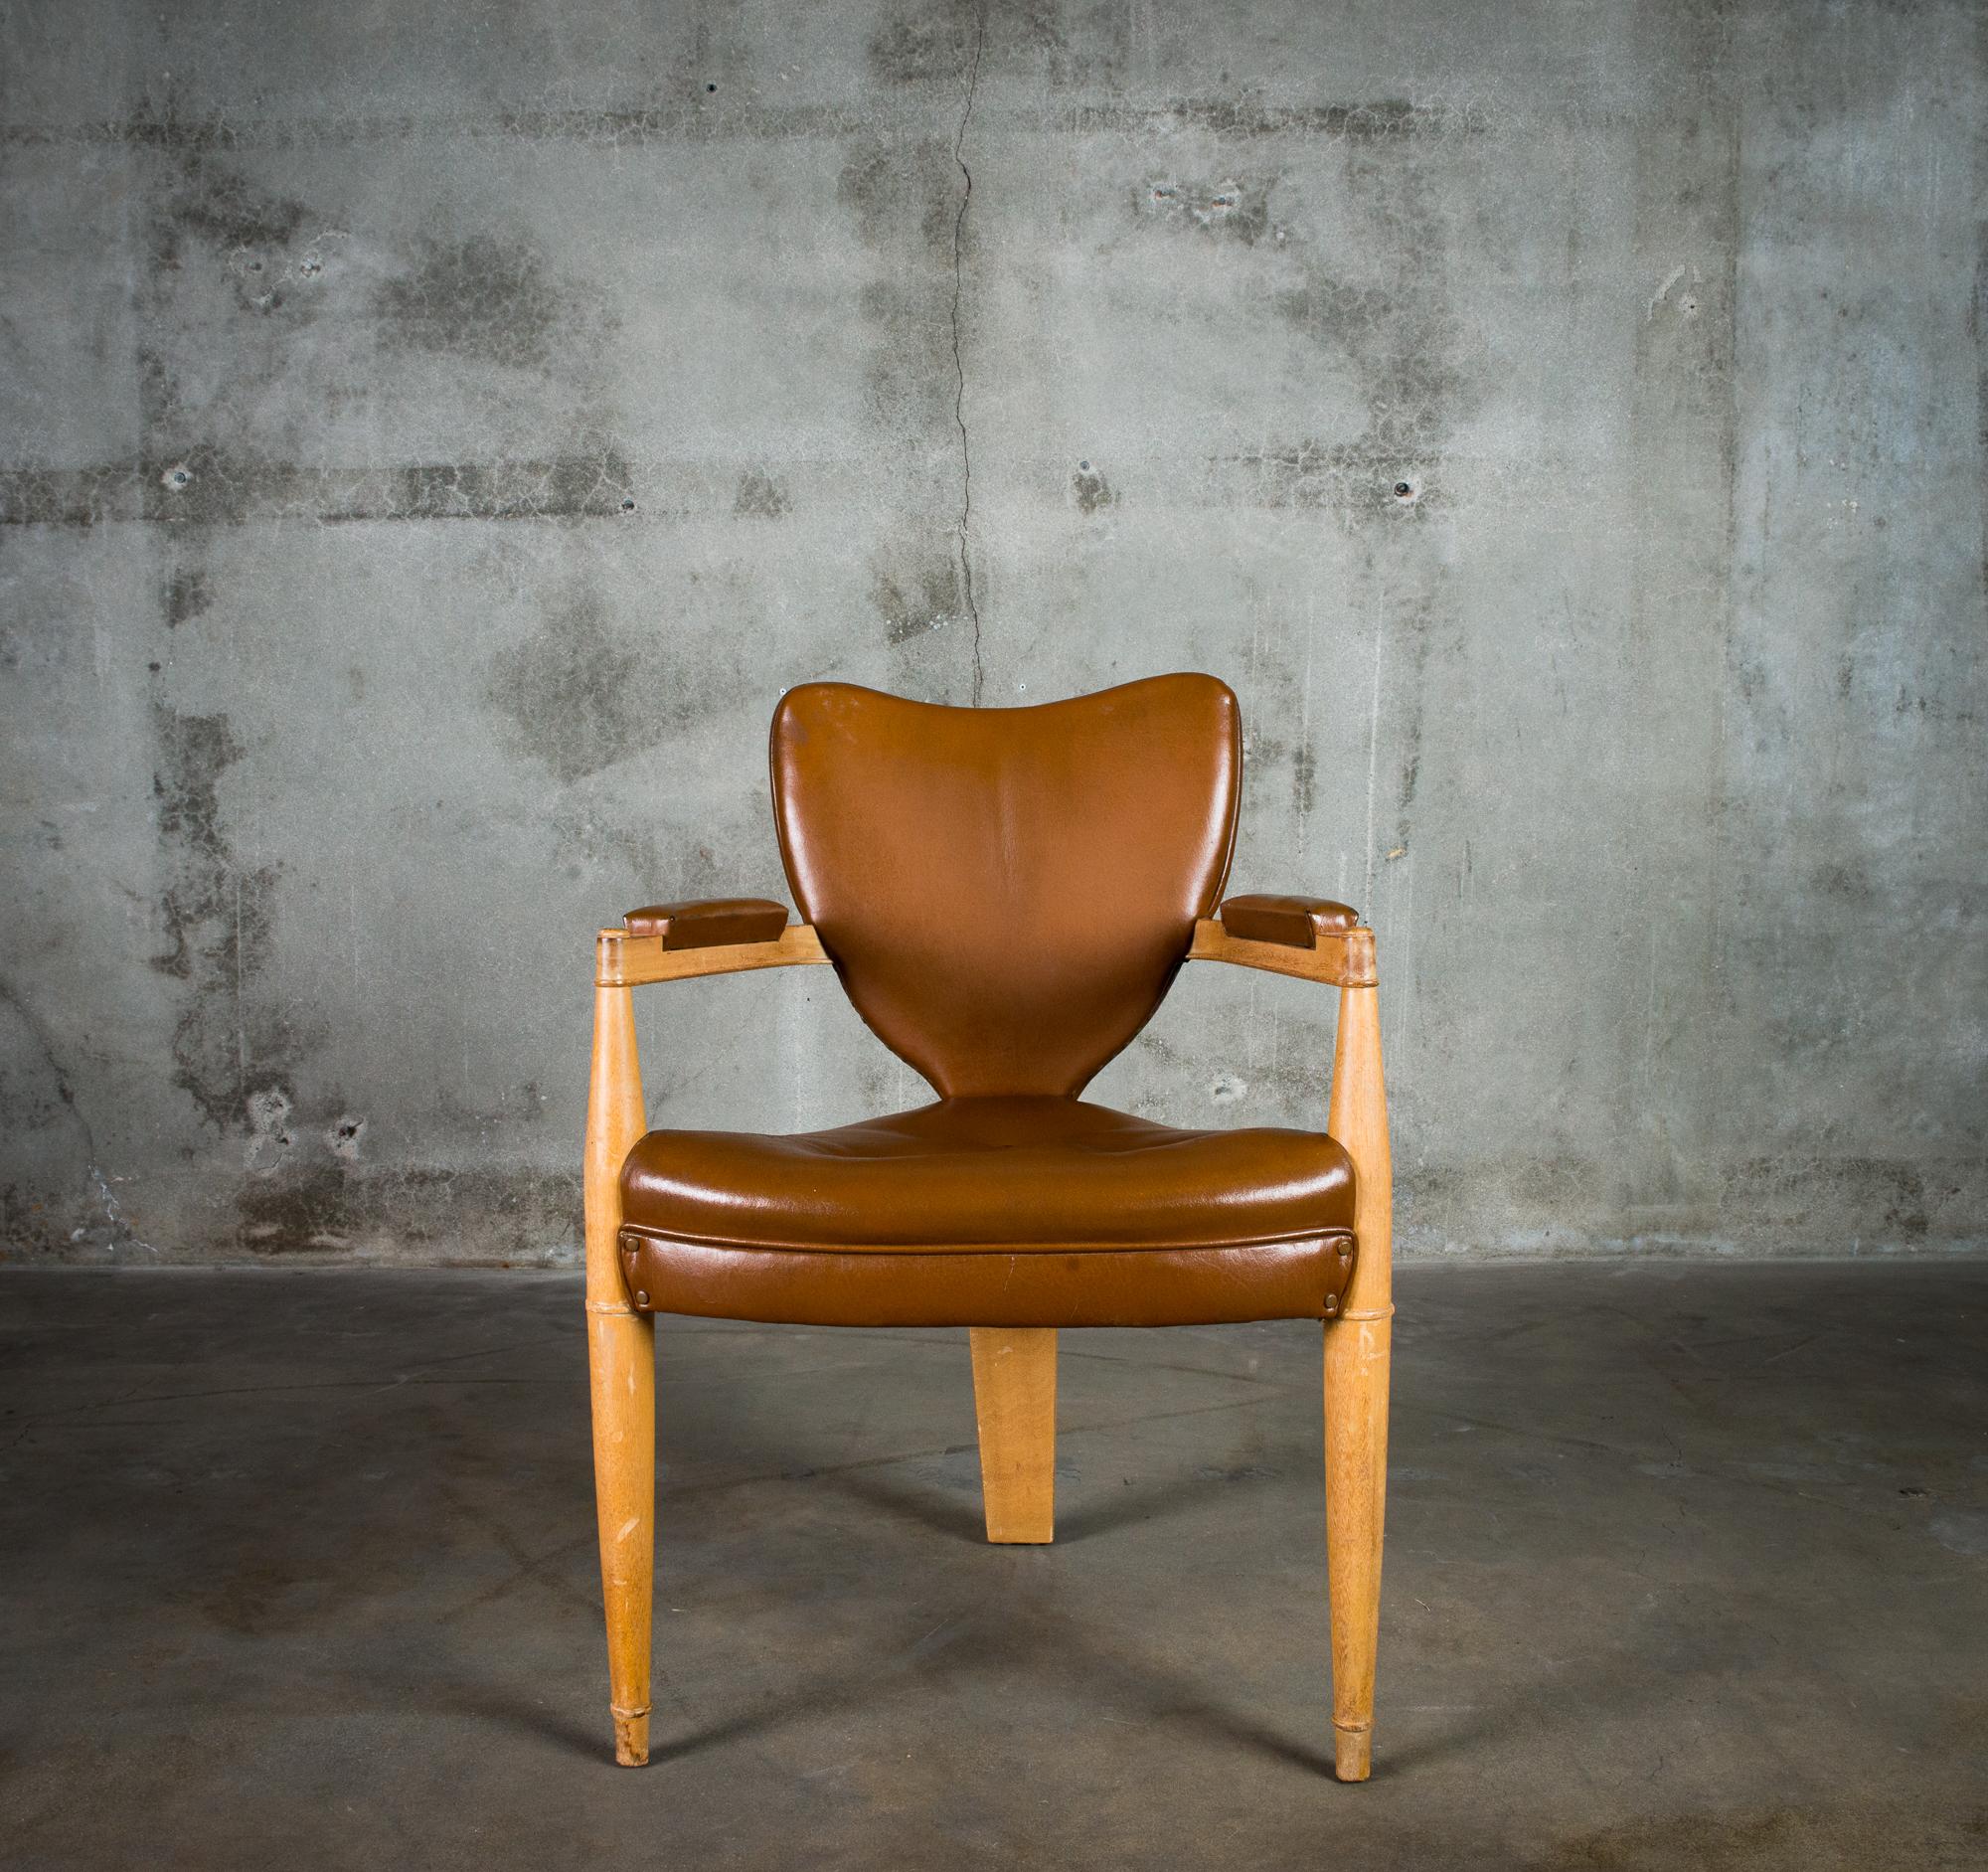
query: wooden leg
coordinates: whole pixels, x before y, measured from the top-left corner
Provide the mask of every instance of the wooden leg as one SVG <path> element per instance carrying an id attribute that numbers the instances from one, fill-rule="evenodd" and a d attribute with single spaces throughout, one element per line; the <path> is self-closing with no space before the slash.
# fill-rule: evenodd
<path id="1" fill-rule="evenodd" d="M 1391 1321 L 1384 1319 L 1334 1322 L 1325 1328 L 1325 1465 L 1336 1774 L 1341 1781 L 1365 1781 L 1370 1771 L 1383 1546 Z"/>
<path id="2" fill-rule="evenodd" d="M 1054 1328 L 974 1328 L 970 1336 L 986 1530 L 990 1543 L 1048 1543 L 1054 1539 L 1057 1338 Z"/>
<path id="3" fill-rule="evenodd" d="M 648 1761 L 655 1489 L 654 1337 L 652 1318 L 630 1313 L 588 1315 L 596 1501 L 616 1759 L 623 1766 L 640 1766 Z"/>
<path id="4" fill-rule="evenodd" d="M 1342 989 L 1328 1129 L 1353 1158 L 1356 1176 L 1355 1267 L 1340 1314 L 1325 1326 L 1325 1466 L 1336 1775 L 1343 1782 L 1365 1781 L 1370 1774 L 1384 1524 L 1392 1305 L 1391 1292 L 1392 1182 L 1376 987 Z"/>
<path id="5" fill-rule="evenodd" d="M 616 1760 L 633 1767 L 647 1762 L 650 1694 L 655 1473 L 655 1364 L 653 1318 L 633 1310 L 621 1273 L 616 1246 L 620 1222 L 619 1174 L 623 1160 L 645 1126 L 630 989 L 598 985 L 584 1170 L 586 1299 L 596 1500 Z"/>

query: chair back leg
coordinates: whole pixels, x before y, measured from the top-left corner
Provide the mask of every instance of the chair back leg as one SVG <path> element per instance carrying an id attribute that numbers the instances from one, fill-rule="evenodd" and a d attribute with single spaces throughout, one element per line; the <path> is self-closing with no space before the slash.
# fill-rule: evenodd
<path id="1" fill-rule="evenodd" d="M 649 1743 L 655 1471 L 655 1348 L 652 1316 L 633 1310 L 623 1281 L 616 1247 L 620 1224 L 619 1177 L 622 1161 L 646 1127 L 630 988 L 598 986 L 584 1167 L 586 1301 L 596 1500 L 616 1760 L 627 1767 L 647 1763 Z"/>
<path id="2" fill-rule="evenodd" d="M 1381 1058 L 1377 987 L 1342 988 L 1328 1129 L 1353 1158 L 1356 1176 L 1355 1266 L 1342 1308 L 1324 1327 L 1325 1466 L 1336 1775 L 1343 1782 L 1365 1781 L 1370 1773 L 1383 1543 L 1391 1339 L 1391 1165 Z"/>
<path id="3" fill-rule="evenodd" d="M 1054 1328 L 974 1328 L 970 1340 L 987 1539 L 995 1543 L 1050 1543 L 1054 1537 L 1054 1475 L 1056 1445 L 1057 1334 Z"/>

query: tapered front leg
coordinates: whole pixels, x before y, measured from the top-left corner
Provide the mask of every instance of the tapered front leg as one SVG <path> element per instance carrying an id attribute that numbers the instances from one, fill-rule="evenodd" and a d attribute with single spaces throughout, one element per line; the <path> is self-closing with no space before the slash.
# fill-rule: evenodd
<path id="1" fill-rule="evenodd" d="M 647 1762 L 650 1697 L 655 1472 L 655 1365 L 653 1319 L 633 1310 L 615 1251 L 620 1222 L 619 1172 L 645 1123 L 630 989 L 597 986 L 584 1177 L 587 1320 L 596 1501 L 616 1760 L 633 1767 Z"/>
<path id="2" fill-rule="evenodd" d="M 1356 1173 L 1355 1267 L 1341 1309 L 1325 1326 L 1325 1465 L 1336 1774 L 1341 1781 L 1362 1782 L 1370 1775 L 1382 1566 L 1391 1341 L 1391 1164 L 1380 1046 L 1377 988 L 1360 985 L 1342 990 L 1328 1129 L 1352 1156 Z"/>
<path id="3" fill-rule="evenodd" d="M 1384 1319 L 1340 1321 L 1325 1327 L 1325 1466 L 1336 1775 L 1343 1781 L 1365 1781 L 1370 1771 L 1384 1527 L 1391 1322 Z"/>
<path id="4" fill-rule="evenodd" d="M 652 1627 L 655 1457 L 653 1321 L 631 1314 L 589 1314 L 589 1346 L 597 1519 L 616 1758 L 624 1766 L 640 1766 L 648 1761 Z"/>
<path id="5" fill-rule="evenodd" d="M 970 1336 L 986 1530 L 990 1543 L 1050 1543 L 1054 1537 L 1054 1477 L 1056 1439 L 1057 1334 L 1053 1328 L 974 1328 Z"/>

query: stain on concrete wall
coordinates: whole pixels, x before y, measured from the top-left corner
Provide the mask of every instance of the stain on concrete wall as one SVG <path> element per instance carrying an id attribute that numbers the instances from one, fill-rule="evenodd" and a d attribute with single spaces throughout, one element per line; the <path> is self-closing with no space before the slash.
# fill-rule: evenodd
<path id="1" fill-rule="evenodd" d="M 277 867 L 243 865 L 224 828 L 220 798 L 222 777 L 244 753 L 225 714 L 187 716 L 162 706 L 155 714 L 157 765 L 154 777 L 162 886 L 156 913 L 164 943 L 149 959 L 152 967 L 182 985 L 181 1011 L 172 1036 L 173 1084 L 216 1129 L 227 1133 L 251 1114 L 263 1080 L 281 1076 L 292 1065 L 290 1024 L 284 1013 L 260 1003 L 259 990 L 273 941 Z"/>
<path id="2" fill-rule="evenodd" d="M 615 33 L 454 32 L 337 16 L 108 6 L 101 61 L 35 69 L 61 39 L 53 7 L 0 87 L 9 194 L 0 236 L 0 766 L 14 914 L 0 933 L 0 1227 L 13 1257 L 565 1263 L 576 1257 L 590 930 L 633 904 L 682 894 L 784 894 L 765 798 L 765 721 L 787 684 L 837 676 L 948 702 L 1031 703 L 1171 667 L 1213 668 L 1239 689 L 1249 739 L 1238 888 L 1311 890 L 1360 903 L 1380 932 L 1405 1253 L 1937 1251 L 1983 1240 L 1983 709 L 1982 24 L 1961 0 L 1852 12 L 1681 2 L 1565 22 L 1409 0 L 1373 15 L 1242 4 L 1208 22 L 1155 9 L 858 0 L 774 21 L 699 9 Z M 643 1005 L 652 1113 L 663 1122 L 791 1128 L 913 1102 L 919 1086 L 814 977 L 706 984 Z M 1191 970 L 1097 1096 L 1177 1121 L 1315 1123 L 1333 1014 L 1301 985 Z"/>
<path id="3" fill-rule="evenodd" d="M 480 235 L 458 242 L 425 241 L 415 266 L 381 283 L 373 309 L 388 343 L 518 369 L 542 369 L 549 360 L 556 333 L 575 316 L 550 279 L 543 261 L 529 243 Z"/>

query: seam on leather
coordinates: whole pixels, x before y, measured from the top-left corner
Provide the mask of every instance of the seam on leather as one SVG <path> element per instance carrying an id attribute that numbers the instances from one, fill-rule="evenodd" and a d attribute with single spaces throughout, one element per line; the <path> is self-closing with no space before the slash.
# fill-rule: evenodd
<path id="1" fill-rule="evenodd" d="M 790 1255 L 895 1255 L 949 1259 L 972 1255 L 1009 1256 L 1020 1254 L 1205 1254 L 1256 1248 L 1305 1248 L 1352 1240 L 1350 1229 L 1302 1236 L 1275 1236 L 1227 1242 L 1086 1244 L 1077 1242 L 969 1243 L 940 1246 L 925 1244 L 792 1244 L 773 1242 L 749 1242 L 671 1235 L 626 1224 L 619 1234 L 659 1245 L 734 1252 Z"/>

